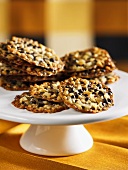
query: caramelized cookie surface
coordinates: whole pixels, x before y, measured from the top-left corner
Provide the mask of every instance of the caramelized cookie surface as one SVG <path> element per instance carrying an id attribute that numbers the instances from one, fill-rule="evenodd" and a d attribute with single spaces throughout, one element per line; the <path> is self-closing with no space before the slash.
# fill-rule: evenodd
<path id="1" fill-rule="evenodd" d="M 81 112 L 85 112 L 96 113 L 101 111 L 106 110 L 113 105 L 113 94 L 110 88 L 104 84 L 100 83 L 99 81 L 91 80 L 84 79 L 75 77 L 72 77 L 62 82 L 60 86 L 60 94 L 64 102 L 67 106 L 72 108 L 76 110 Z"/>
<path id="2" fill-rule="evenodd" d="M 31 64 L 38 66 L 44 67 L 44 68 L 56 70 L 59 69 L 64 66 L 63 63 L 53 50 L 39 43 L 38 42 L 31 39 L 15 37 L 12 37 L 12 40 L 7 44 L 7 48 L 10 53 L 15 55 L 19 57 L 21 59 L 26 61 Z"/>
<path id="3" fill-rule="evenodd" d="M 30 89 L 29 90 L 31 95 L 37 98 L 41 98 L 49 101 L 60 102 L 62 102 L 62 100 L 59 94 L 59 90 L 60 82 L 58 81 L 52 81 L 50 82 L 45 82 L 40 85 L 35 84 L 34 86 L 30 86 Z"/>
<path id="4" fill-rule="evenodd" d="M 1 76 L 0 78 L 1 84 L 0 82 L 1 86 L 1 87 L 5 88 L 4 89 L 13 91 L 28 90 L 30 86 L 31 85 L 33 84 L 30 82 L 23 82 L 19 80 L 8 79 L 6 76 Z"/>
<path id="5" fill-rule="evenodd" d="M 22 109 L 25 109 L 32 112 L 37 113 L 52 113 L 59 112 L 63 110 L 68 109 L 68 107 L 63 103 L 59 103 L 45 100 L 41 99 L 35 98 L 28 93 L 30 92 L 25 92 L 20 95 L 17 95 L 12 103 L 15 107 Z"/>
<path id="6" fill-rule="evenodd" d="M 95 47 L 88 49 L 79 51 L 75 51 L 67 54 L 63 57 L 62 56 L 62 60 L 65 64 L 65 70 L 68 72 L 74 72 L 74 71 L 76 72 L 81 71 L 88 70 L 93 68 L 94 69 L 97 67 L 103 68 L 107 65 L 111 65 L 111 67 L 116 67 L 111 58 L 109 54 L 106 50 L 96 47 Z"/>

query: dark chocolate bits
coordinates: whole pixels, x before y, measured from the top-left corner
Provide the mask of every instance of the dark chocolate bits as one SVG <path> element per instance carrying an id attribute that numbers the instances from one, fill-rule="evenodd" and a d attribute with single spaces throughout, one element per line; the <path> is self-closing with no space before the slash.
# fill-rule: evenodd
<path id="1" fill-rule="evenodd" d="M 88 113 L 95 113 L 100 112 L 104 110 L 106 110 L 113 105 L 113 94 L 109 87 L 104 84 L 98 82 L 94 80 L 90 80 L 79 78 L 73 77 L 69 77 L 71 78 L 67 79 L 60 84 L 60 94 L 65 104 L 74 109 L 81 112 Z"/>

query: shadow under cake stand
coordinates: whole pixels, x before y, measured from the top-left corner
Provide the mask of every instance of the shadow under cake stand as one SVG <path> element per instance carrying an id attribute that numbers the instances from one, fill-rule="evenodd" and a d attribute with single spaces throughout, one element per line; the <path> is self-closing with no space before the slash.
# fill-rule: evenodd
<path id="1" fill-rule="evenodd" d="M 54 156 L 66 156 L 81 153 L 86 151 L 90 149 L 93 145 L 93 139 L 89 132 L 85 129 L 86 124 L 110 120 L 118 118 L 127 115 L 128 109 L 128 87 L 127 89 L 128 81 L 128 74 L 119 70 L 115 72 L 120 76 L 120 80 L 110 85 L 109 85 L 113 92 L 114 96 L 114 106 L 107 110 L 96 114 L 81 113 L 71 109 L 52 114 L 38 113 L 34 113 L 24 110 L 16 108 L 11 104 L 15 96 L 22 93 L 22 91 L 8 91 L 0 87 L 0 119 L 12 121 L 22 123 L 26 123 L 31 125 L 26 132 L 22 136 L 20 140 L 20 144 L 23 149 L 32 153 L 41 155 Z"/>

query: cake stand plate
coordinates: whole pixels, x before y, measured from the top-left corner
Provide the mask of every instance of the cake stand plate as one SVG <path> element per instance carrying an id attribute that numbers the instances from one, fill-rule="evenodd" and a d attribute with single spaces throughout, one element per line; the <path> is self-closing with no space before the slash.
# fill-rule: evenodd
<path id="1" fill-rule="evenodd" d="M 114 83 L 109 85 L 113 92 L 114 96 L 114 105 L 106 111 L 94 114 L 78 112 L 72 109 L 70 109 L 52 114 L 40 113 L 33 113 L 26 110 L 15 108 L 11 103 L 16 95 L 23 93 L 23 91 L 8 91 L 0 87 L 0 119 L 7 120 L 15 122 L 31 124 L 29 128 L 22 136 L 20 140 L 20 144 L 22 148 L 29 152 L 41 155 L 54 156 L 64 156 L 76 154 L 86 151 L 93 146 L 93 139 L 89 133 L 83 125 L 90 123 L 105 121 L 115 119 L 127 115 L 128 111 L 128 74 L 122 71 L 118 70 L 115 72 L 120 76 L 120 80 Z"/>

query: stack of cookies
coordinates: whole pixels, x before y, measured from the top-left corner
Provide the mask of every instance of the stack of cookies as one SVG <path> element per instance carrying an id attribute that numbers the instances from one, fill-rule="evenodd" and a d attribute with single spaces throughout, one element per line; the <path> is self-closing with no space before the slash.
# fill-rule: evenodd
<path id="1" fill-rule="evenodd" d="M 1 76 L 1 86 L 6 89 L 9 90 L 28 90 L 30 86 L 31 85 L 37 83 L 35 84 L 40 84 L 43 82 L 42 81 L 51 79 L 50 77 L 57 74 L 58 73 L 63 70 L 64 66 L 64 64 L 61 60 L 56 54 L 53 50 L 31 39 L 15 37 L 11 37 L 13 38 L 5 43 L 0 43 L 0 60 L 1 64 L 0 68 Z"/>
<path id="2" fill-rule="evenodd" d="M 5 43 L 0 43 L 1 81 L 1 86 L 8 90 L 27 90 L 27 92 L 23 92 L 21 95 L 17 95 L 12 102 L 13 105 L 18 108 L 23 109 L 36 113 L 52 113 L 59 112 L 63 110 L 71 108 L 77 111 L 85 113 L 95 113 L 103 111 L 108 109 L 114 105 L 113 94 L 111 90 L 106 84 L 113 83 L 119 79 L 119 76 L 114 73 L 114 69 L 118 69 L 107 51 L 103 49 L 96 47 L 84 50 L 71 52 L 67 54 L 60 58 L 56 54 L 53 50 L 31 39 L 15 37 L 11 37 L 13 38 Z"/>
<path id="3" fill-rule="evenodd" d="M 39 84 L 30 85 L 29 91 L 25 92 L 20 95 L 17 95 L 12 103 L 16 107 L 21 109 L 25 109 L 31 111 L 35 113 L 53 113 L 64 110 L 70 108 L 80 112 L 87 113 L 95 113 L 103 111 L 108 109 L 114 105 L 113 94 L 110 88 L 105 84 L 113 83 L 119 79 L 119 76 L 112 72 L 117 69 L 112 59 L 106 50 L 95 47 L 93 48 L 82 51 L 78 51 L 67 54 L 61 58 L 65 66 L 63 70 L 55 75 L 50 76 L 49 82 L 46 80 L 39 85 Z"/>

